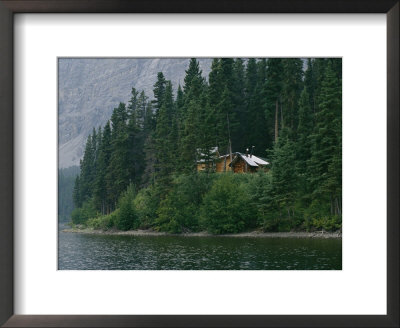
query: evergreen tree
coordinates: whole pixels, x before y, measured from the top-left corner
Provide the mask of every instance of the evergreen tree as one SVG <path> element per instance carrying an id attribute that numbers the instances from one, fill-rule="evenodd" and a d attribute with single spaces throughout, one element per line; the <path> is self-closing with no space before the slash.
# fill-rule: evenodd
<path id="1" fill-rule="evenodd" d="M 286 218 L 290 220 L 290 224 L 293 225 L 292 219 L 294 218 L 294 207 L 296 199 L 297 177 L 295 169 L 296 152 L 295 145 L 288 137 L 289 132 L 288 129 L 284 129 L 274 146 L 272 160 L 272 184 L 273 182 L 272 190 L 273 198 L 279 210 L 279 218 Z"/>
<path id="2" fill-rule="evenodd" d="M 75 180 L 73 192 L 73 202 L 75 207 L 78 208 L 82 206 L 82 201 L 80 195 L 80 179 L 79 175 L 77 175 Z"/>
<path id="3" fill-rule="evenodd" d="M 153 108 L 157 116 L 158 111 L 161 109 L 165 96 L 166 84 L 166 80 L 162 72 L 157 73 L 157 80 L 153 87 L 154 87 L 153 91 L 155 99 L 151 102 L 153 103 Z"/>
<path id="4" fill-rule="evenodd" d="M 251 57 L 248 61 L 246 68 L 245 88 L 247 105 L 248 103 L 249 105 L 250 100 L 254 95 L 257 83 L 257 66 L 256 59 Z"/>
<path id="5" fill-rule="evenodd" d="M 246 148 L 251 147 L 255 140 L 255 138 L 251 131 L 253 128 L 254 121 L 255 119 L 254 114 L 257 110 L 256 106 L 257 80 L 257 63 L 255 58 L 250 58 L 247 63 L 245 75 L 245 104 L 246 130 L 244 135 L 244 139 L 243 148 L 238 149 L 240 152 L 244 152 Z"/>
<path id="6" fill-rule="evenodd" d="M 155 147 L 155 128 L 156 124 L 155 117 L 153 110 L 152 103 L 148 102 L 146 107 L 146 111 L 144 123 L 144 131 L 143 129 L 144 137 L 144 143 L 145 163 L 145 167 L 142 178 L 142 185 L 147 186 L 154 183 L 155 175 L 156 154 Z"/>
<path id="7" fill-rule="evenodd" d="M 230 58 L 223 58 L 221 59 L 214 59 L 209 77 L 208 97 L 209 109 L 215 122 L 213 131 L 215 138 L 215 144 L 221 153 L 227 153 L 232 147 L 232 137 L 238 131 L 239 125 L 236 115 L 233 102 L 234 76 L 233 66 L 234 60 Z"/>
<path id="8" fill-rule="evenodd" d="M 306 86 L 300 95 L 299 104 L 299 122 L 297 132 L 296 155 L 296 171 L 298 178 L 298 196 L 300 200 L 304 202 L 303 207 L 309 207 L 310 195 L 312 191 L 309 182 L 307 164 L 310 160 L 311 156 L 312 140 L 310 135 L 314 128 L 313 111 L 310 104 L 310 98 Z"/>
<path id="9" fill-rule="evenodd" d="M 250 127 L 247 131 L 248 141 L 248 148 L 254 146 L 258 154 L 265 156 L 266 149 L 271 146 L 272 142 L 266 119 L 265 111 L 266 103 L 265 85 L 266 81 L 266 59 L 262 59 L 256 63 L 256 82 L 248 103 L 248 116 Z"/>
<path id="10" fill-rule="evenodd" d="M 111 128 L 108 120 L 103 130 L 101 141 L 99 148 L 99 154 L 97 164 L 98 168 L 94 188 L 94 198 L 95 204 L 97 208 L 103 215 L 109 213 L 111 209 L 111 196 L 107 191 L 111 189 L 110 182 L 112 181 L 107 181 L 106 176 L 110 164 L 111 150 Z"/>
<path id="11" fill-rule="evenodd" d="M 180 85 L 178 87 L 175 106 L 176 108 L 176 116 L 178 136 L 178 143 L 180 144 L 183 133 L 185 116 L 185 111 L 186 113 L 185 106 L 184 93 Z"/>
<path id="12" fill-rule="evenodd" d="M 239 151 L 243 151 L 248 145 L 247 131 L 248 131 L 250 127 L 246 113 L 245 90 L 245 68 L 243 59 L 237 58 L 234 63 L 233 70 L 232 95 L 233 111 L 236 118 L 239 123 L 240 123 L 238 127 L 237 132 L 232 135 L 232 145 L 233 149 Z"/>
<path id="13" fill-rule="evenodd" d="M 128 103 L 128 105 L 127 110 L 128 108 L 127 114 L 131 116 L 132 112 L 136 112 L 139 106 L 139 101 L 138 97 L 139 93 L 135 88 L 132 88 L 131 91 L 131 97 Z"/>
<path id="14" fill-rule="evenodd" d="M 175 109 L 173 97 L 172 85 L 170 81 L 167 81 L 165 91 L 164 98 L 162 102 L 163 103 L 158 113 L 156 125 L 155 138 L 156 164 L 157 181 L 166 188 L 171 184 L 171 175 L 175 168 L 176 160 L 176 131 L 173 130 L 173 123 L 175 116 Z"/>
<path id="15" fill-rule="evenodd" d="M 144 160 L 144 135 L 142 130 L 141 125 L 138 121 L 138 114 L 142 114 L 139 111 L 139 106 L 132 106 L 129 115 L 127 127 L 127 136 L 129 164 L 129 181 L 136 185 L 139 185 L 141 181 L 145 163 Z"/>
<path id="16" fill-rule="evenodd" d="M 310 159 L 311 155 L 311 141 L 310 134 L 313 129 L 313 113 L 310 104 L 309 99 L 309 95 L 306 88 L 304 88 L 300 96 L 299 103 L 299 122 L 297 132 L 298 137 L 297 140 L 297 156 L 298 168 L 303 174 L 305 169 L 305 163 Z"/>
<path id="17" fill-rule="evenodd" d="M 198 84 L 203 82 L 202 73 L 202 72 L 199 67 L 199 63 L 195 58 L 191 58 L 188 69 L 184 72 L 186 73 L 184 80 L 184 86 L 183 90 L 185 94 L 188 94 L 190 89 L 193 93 L 193 89 L 192 87 L 193 81 Z"/>
<path id="18" fill-rule="evenodd" d="M 267 60 L 266 77 L 267 81 L 265 86 L 266 104 L 265 114 L 268 122 L 272 122 L 273 118 L 274 126 L 273 125 L 274 132 L 274 141 L 276 142 L 278 138 L 279 134 L 279 109 L 282 87 L 283 82 L 282 79 L 282 74 L 283 70 L 282 59 L 276 58 L 271 58 Z M 273 127 L 269 126 L 270 130 Z"/>
<path id="19" fill-rule="evenodd" d="M 130 184 L 127 189 L 122 195 L 119 200 L 119 204 L 118 205 L 119 209 L 119 213 L 118 218 L 116 224 L 118 229 L 125 231 L 136 228 L 138 228 L 138 219 L 137 214 L 134 207 L 135 190 L 134 185 Z"/>
<path id="20" fill-rule="evenodd" d="M 307 90 L 309 97 L 309 104 L 315 114 L 315 102 L 316 82 L 316 78 L 315 73 L 314 62 L 311 58 L 307 58 L 307 68 L 304 75 L 304 85 L 307 89 Z"/>
<path id="21" fill-rule="evenodd" d="M 142 90 L 140 94 L 137 103 L 138 101 L 138 105 L 136 111 L 136 121 L 138 126 L 141 130 L 145 130 L 145 123 L 147 110 L 148 98 L 143 90 Z"/>
<path id="22" fill-rule="evenodd" d="M 211 71 L 209 74 L 209 79 L 208 98 L 209 104 L 214 111 L 220 101 L 220 97 L 224 89 L 224 84 L 223 77 L 221 60 L 217 58 L 216 58 L 212 60 Z"/>
<path id="23" fill-rule="evenodd" d="M 209 105 L 207 104 L 205 80 L 201 75 L 201 71 L 199 71 L 197 61 L 193 60 L 191 62 L 192 68 L 188 70 L 185 78 L 185 82 L 190 81 L 190 85 L 186 84 L 183 107 L 185 115 L 182 115 L 183 120 L 180 124 L 181 128 L 179 142 L 180 151 L 179 169 L 183 172 L 192 173 L 196 168 L 196 161 L 200 159 L 203 155 L 207 157 L 207 163 L 208 165 L 210 151 L 215 145 L 215 140 L 212 127 L 216 123 L 211 119 Z"/>
<path id="24" fill-rule="evenodd" d="M 120 103 L 118 107 L 114 109 L 111 119 L 112 126 L 111 139 L 111 148 L 112 150 L 107 175 L 107 179 L 109 186 L 108 194 L 113 198 L 114 209 L 116 207 L 119 195 L 126 189 L 129 184 L 130 171 L 129 164 L 129 149 L 127 125 L 127 111 L 124 103 Z"/>
<path id="25" fill-rule="evenodd" d="M 283 80 L 282 99 L 283 107 L 282 115 L 283 113 L 282 124 L 283 127 L 288 127 L 294 132 L 297 128 L 298 106 L 298 102 L 300 94 L 303 88 L 303 63 L 301 59 L 297 58 L 289 58 L 287 59 L 283 59 Z"/>
<path id="26" fill-rule="evenodd" d="M 324 203 L 330 204 L 330 214 L 341 215 L 341 181 L 342 177 L 341 164 L 341 160 L 342 156 L 341 152 L 342 146 L 341 133 L 342 104 L 341 97 L 341 84 L 330 63 L 328 61 L 324 74 L 324 79 L 322 80 L 321 91 L 318 98 L 318 111 L 316 115 L 316 124 L 314 132 L 312 136 L 312 153 L 309 165 L 310 172 L 309 176 L 314 195 L 313 200 L 319 204 Z"/>
<path id="27" fill-rule="evenodd" d="M 86 142 L 83 159 L 81 160 L 80 165 L 79 190 L 79 203 L 82 203 L 86 201 L 91 198 L 94 183 L 95 175 L 95 168 L 96 136 L 89 135 Z"/>

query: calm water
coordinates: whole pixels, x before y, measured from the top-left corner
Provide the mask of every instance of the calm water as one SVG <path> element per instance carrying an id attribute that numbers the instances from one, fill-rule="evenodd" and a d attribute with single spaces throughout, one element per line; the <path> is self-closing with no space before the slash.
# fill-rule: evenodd
<path id="1" fill-rule="evenodd" d="M 253 238 L 211 237 L 130 236 L 90 235 L 59 232 L 59 269 L 64 270 L 342 270 L 342 244 L 341 239 Z"/>

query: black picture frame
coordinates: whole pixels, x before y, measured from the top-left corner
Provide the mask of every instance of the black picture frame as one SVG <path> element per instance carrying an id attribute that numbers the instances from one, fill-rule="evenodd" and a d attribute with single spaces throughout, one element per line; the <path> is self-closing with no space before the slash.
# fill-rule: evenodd
<path id="1" fill-rule="evenodd" d="M 90 1 L 64 0 L 40 0 L 34 1 L 0 0 L 0 235 L 0 324 L 6 327 L 197 327 L 201 326 L 212 327 L 399 327 L 399 148 L 399 0 L 260 0 L 204 0 L 200 1 L 170 0 L 94 0 Z M 14 275 L 13 266 L 13 221 L 14 191 L 13 96 L 13 17 L 15 13 L 385 13 L 387 17 L 387 315 L 295 315 L 291 316 L 273 315 L 242 316 L 206 315 L 162 315 L 158 316 L 124 315 L 112 316 L 100 315 L 14 315 L 13 305 L 14 301 L 13 294 Z"/>

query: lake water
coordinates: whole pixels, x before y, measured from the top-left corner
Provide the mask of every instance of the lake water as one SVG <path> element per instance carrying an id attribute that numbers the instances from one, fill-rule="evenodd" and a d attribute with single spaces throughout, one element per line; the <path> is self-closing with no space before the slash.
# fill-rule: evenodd
<path id="1" fill-rule="evenodd" d="M 342 270 L 342 239 L 273 238 L 213 237 L 158 236 L 136 236 L 96 235 L 73 233 L 66 233 L 59 231 L 59 250 L 58 269 L 63 270 Z"/>

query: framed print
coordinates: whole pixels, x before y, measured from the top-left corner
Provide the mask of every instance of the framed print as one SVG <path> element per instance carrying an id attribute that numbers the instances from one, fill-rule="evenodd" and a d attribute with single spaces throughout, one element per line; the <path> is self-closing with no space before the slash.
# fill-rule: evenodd
<path id="1" fill-rule="evenodd" d="M 398 326 L 398 151 L 398 81 L 399 1 L 305 2 L 194 3 L 151 1 L 145 3 L 110 1 L 77 2 L 63 1 L 1 1 L 1 149 L 1 219 L 0 322 L 5 326 L 285 326 Z M 282 268 L 289 255 L 283 238 L 265 245 L 266 238 L 250 239 L 254 234 L 277 233 L 324 234 L 341 238 L 329 240 L 341 247 L 298 245 L 298 257 Z M 227 73 L 234 63 L 237 73 L 246 70 L 245 79 L 251 82 L 251 65 L 255 66 L 255 81 L 278 81 L 283 90 L 271 102 L 273 90 L 262 86 L 259 98 L 251 96 L 251 83 L 241 85 Z M 313 98 L 295 86 L 294 74 L 288 75 L 289 70 L 299 72 L 299 85 L 307 84 L 305 75 L 315 63 L 323 82 L 308 85 L 323 89 Z M 289 182 L 291 176 L 302 176 L 301 155 L 310 168 L 304 172 L 304 196 L 300 202 Z M 230 238 L 200 235 L 206 231 L 211 234 L 248 233 L 242 247 L 230 244 Z M 60 178 L 58 169 L 79 163 L 79 177 L 65 184 L 66 171 Z M 56 215 L 72 217 L 73 227 L 59 232 Z M 252 109 L 240 112 L 240 89 L 247 95 Z M 62 198 L 61 185 L 73 192 L 75 211 L 71 214 L 71 199 Z M 310 133 L 304 126 L 306 112 L 320 129 Z M 154 114 L 156 123 L 155 130 L 146 136 L 145 120 Z M 257 249 L 280 250 L 280 259 L 273 261 Z M 145 236 L 123 236 L 150 233 L 157 236 L 157 245 L 149 245 Z M 181 84 L 184 104 L 180 108 L 174 95 Z M 102 251 L 82 242 L 110 243 Z M 184 234 L 178 244 L 162 234 Z M 124 149 L 125 140 L 132 140 L 141 147 Z M 292 115 L 291 99 L 304 118 Z M 157 254 L 175 249 L 164 262 Z M 286 166 L 282 178 L 286 183 L 278 184 L 279 169 Z M 307 199 L 308 181 L 313 181 L 312 197 Z M 312 143 L 299 152 L 300 139 Z M 266 190 L 258 200 L 250 190 Z M 321 197 L 327 190 L 336 192 L 337 197 Z M 273 74 L 273 62 L 284 67 Z M 310 256 L 323 248 L 315 263 Z M 122 163 L 129 162 L 134 151 L 133 161 L 124 169 Z M 323 108 L 338 108 L 335 115 Z M 192 200 L 199 193 L 202 202 Z M 111 122 L 108 140 L 107 119 Z M 328 142 L 331 152 L 323 152 Z M 202 241 L 212 237 L 213 244 Z M 267 116 L 271 123 L 263 127 Z M 317 171 L 326 162 L 326 170 Z M 77 244 L 84 245 L 77 254 Z"/>

